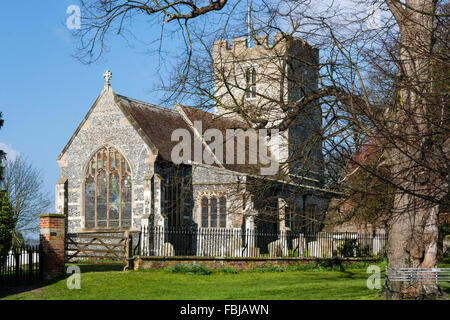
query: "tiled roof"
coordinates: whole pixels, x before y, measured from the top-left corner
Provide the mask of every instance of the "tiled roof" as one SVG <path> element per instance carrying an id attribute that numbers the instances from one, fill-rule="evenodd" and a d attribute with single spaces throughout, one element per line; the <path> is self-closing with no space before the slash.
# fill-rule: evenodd
<path id="1" fill-rule="evenodd" d="M 195 121 L 201 121 L 202 125 L 202 132 L 199 132 L 202 136 L 206 130 L 214 128 L 220 130 L 225 140 L 227 129 L 249 128 L 245 123 L 237 120 L 228 119 L 223 117 L 218 117 L 213 114 L 195 107 L 191 107 L 178 105 L 175 109 L 164 108 L 117 94 L 117 101 L 120 105 L 122 109 L 129 117 L 136 129 L 145 135 L 148 141 L 156 147 L 161 158 L 167 161 L 171 161 L 171 155 L 172 149 L 178 142 L 172 142 L 171 136 L 173 131 L 177 129 L 185 129 L 189 131 L 194 139 L 196 138 L 192 126 Z M 213 164 L 229 170 L 243 173 L 256 174 L 260 173 L 260 164 L 235 164 L 226 164 L 226 149 L 224 140 L 223 155 L 223 162 L 220 164 Z M 191 161 L 194 161 L 194 144 L 192 140 L 191 147 Z M 247 142 L 245 148 L 247 163 L 249 151 Z M 237 152 L 237 143 L 235 143 L 235 160 Z"/>
<path id="2" fill-rule="evenodd" d="M 190 131 L 192 139 L 198 139 L 192 127 L 194 121 L 202 121 L 202 129 L 201 136 L 208 129 L 215 128 L 221 131 L 225 141 L 227 129 L 236 129 L 241 128 L 245 130 L 248 126 L 243 122 L 222 117 L 218 117 L 213 114 L 195 107 L 191 107 L 178 105 L 173 109 L 165 108 L 117 94 L 113 92 L 115 101 L 123 113 L 150 148 L 154 151 L 158 153 L 158 157 L 166 161 L 171 161 L 172 148 L 180 142 L 171 140 L 172 134 L 176 129 L 184 129 Z M 219 164 L 215 163 L 212 165 L 236 172 L 259 175 L 261 166 L 260 164 L 226 164 L 226 146 L 224 140 L 223 153 L 223 162 Z M 90 115 L 99 100 L 102 97 L 103 91 L 88 112 L 58 157 L 59 161 L 81 128 Z M 191 141 L 191 161 L 194 162 L 194 141 Z M 248 156 L 249 152 L 248 143 L 245 144 L 246 162 L 248 162 Z M 237 147 L 237 143 L 235 143 L 235 159 L 236 161 Z M 257 158 L 259 162 L 259 154 Z"/>
<path id="3" fill-rule="evenodd" d="M 245 164 L 237 164 L 237 155 L 238 151 L 236 138 L 234 144 L 234 159 L 233 164 L 226 164 L 226 129 L 247 129 L 248 127 L 244 122 L 228 118 L 215 115 L 195 107 L 179 106 L 187 116 L 191 123 L 195 121 L 202 121 L 202 130 L 201 134 L 203 135 L 206 130 L 214 128 L 220 130 L 224 139 L 223 150 L 223 160 L 222 164 L 224 168 L 233 171 L 258 175 L 260 172 L 261 165 L 259 162 L 259 153 L 256 153 L 258 164 L 248 164 L 249 156 L 249 147 L 247 142 L 245 145 Z M 257 150 L 259 151 L 259 145 Z"/>
<path id="4" fill-rule="evenodd" d="M 181 115 L 176 111 L 132 99 L 121 95 L 117 95 L 118 101 L 123 110 L 131 116 L 136 129 L 141 131 L 151 142 L 158 150 L 159 155 L 165 160 L 171 161 L 171 155 L 172 149 L 178 142 L 172 142 L 171 139 L 172 132 L 177 129 L 185 129 L 192 133 L 190 126 L 186 123 Z"/>

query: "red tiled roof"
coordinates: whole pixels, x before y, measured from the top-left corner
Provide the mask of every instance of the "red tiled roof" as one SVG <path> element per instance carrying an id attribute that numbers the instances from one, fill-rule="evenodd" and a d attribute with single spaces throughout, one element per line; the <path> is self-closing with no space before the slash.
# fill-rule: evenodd
<path id="1" fill-rule="evenodd" d="M 120 95 L 116 95 L 122 110 L 132 119 L 128 119 L 134 124 L 135 129 L 143 133 L 147 141 L 155 146 L 161 158 L 167 161 L 171 161 L 171 154 L 173 147 L 179 143 L 171 140 L 172 132 L 177 129 L 187 129 L 192 135 L 193 139 L 197 139 L 190 125 L 197 121 L 201 121 L 202 125 L 202 132 L 199 132 L 202 136 L 206 130 L 214 128 L 220 130 L 225 140 L 227 129 L 249 128 L 243 122 L 216 116 L 208 112 L 195 107 L 181 106 L 180 104 L 181 111 L 164 108 L 144 102 L 139 101 Z M 236 164 L 236 160 L 233 164 L 225 164 L 226 154 L 226 146 L 224 140 L 223 153 L 223 162 L 220 164 L 226 169 L 237 172 L 253 174 L 260 174 L 261 164 Z M 194 161 L 194 140 L 191 143 L 191 161 Z M 247 162 L 249 151 L 248 145 L 246 142 L 245 150 Z M 237 152 L 237 145 L 235 142 L 235 160 Z M 187 118 L 183 118 L 183 111 Z M 215 166 L 221 166 L 217 164 L 212 164 Z"/>
<path id="2" fill-rule="evenodd" d="M 183 129 L 187 130 L 193 134 L 193 133 L 190 127 L 179 113 L 173 110 L 157 106 L 147 103 L 135 100 L 121 95 L 117 95 L 118 101 L 125 112 L 130 115 L 137 126 L 137 130 L 141 130 L 145 135 L 158 150 L 159 155 L 165 160 L 171 161 L 171 156 L 172 148 L 179 143 L 171 140 L 172 132 L 177 129 Z"/>
<path id="3" fill-rule="evenodd" d="M 172 162 L 171 157 L 172 148 L 180 142 L 171 140 L 173 132 L 177 129 L 184 129 L 190 132 L 193 139 L 198 139 L 191 125 L 194 121 L 202 121 L 202 136 L 207 129 L 216 128 L 222 132 L 224 139 L 226 138 L 225 133 L 227 129 L 244 129 L 249 128 L 243 122 L 222 117 L 218 117 L 208 112 L 195 107 L 179 106 L 176 110 L 161 107 L 114 93 L 116 103 L 130 122 L 146 143 L 163 160 Z M 254 164 L 230 164 L 223 163 L 212 165 L 216 166 L 220 166 L 226 169 L 238 172 L 260 175 L 260 163 Z M 88 112 L 58 157 L 61 158 L 100 99 L 100 95 Z M 191 161 L 194 161 L 194 141 L 191 141 Z M 246 142 L 245 147 L 246 159 L 248 159 L 249 148 Z M 223 159 L 225 163 L 226 155 L 225 140 L 224 142 Z M 237 147 L 235 142 L 235 158 L 236 160 Z M 259 162 L 259 154 L 257 158 Z"/>

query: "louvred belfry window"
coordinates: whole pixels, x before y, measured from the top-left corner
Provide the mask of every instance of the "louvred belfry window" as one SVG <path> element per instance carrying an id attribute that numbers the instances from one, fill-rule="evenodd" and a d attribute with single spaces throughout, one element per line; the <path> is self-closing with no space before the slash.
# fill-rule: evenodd
<path id="1" fill-rule="evenodd" d="M 251 67 L 252 68 L 247 68 L 245 72 L 247 89 L 246 94 L 246 99 L 252 98 L 256 98 L 256 72 L 255 68 Z"/>
<path id="2" fill-rule="evenodd" d="M 125 159 L 117 150 L 112 147 L 104 147 L 97 152 L 91 159 L 88 165 L 85 176 L 85 228 L 89 229 L 96 228 L 129 228 L 131 225 L 131 195 L 132 187 L 130 166 Z"/>

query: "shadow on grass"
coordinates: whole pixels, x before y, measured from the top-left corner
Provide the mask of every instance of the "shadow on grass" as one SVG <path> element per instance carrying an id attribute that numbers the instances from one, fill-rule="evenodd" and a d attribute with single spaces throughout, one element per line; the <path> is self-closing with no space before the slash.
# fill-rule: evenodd
<path id="1" fill-rule="evenodd" d="M 42 281 L 38 283 L 32 284 L 25 283 L 15 284 L 3 284 L 0 288 L 0 299 L 4 298 L 10 295 L 17 294 L 29 291 L 38 290 L 41 288 L 51 285 L 57 282 L 65 279 L 71 275 L 69 274 L 64 274 L 59 276 L 52 279 Z M 113 271 L 123 271 L 124 267 L 123 263 L 97 264 L 81 264 L 72 263 L 64 265 L 67 272 L 67 267 L 72 265 L 79 266 L 82 274 L 83 273 Z"/>
<path id="2" fill-rule="evenodd" d="M 443 293 L 447 294 L 445 295 L 450 295 L 450 285 L 446 286 L 442 285 L 440 285 L 440 287 Z"/>
<path id="3" fill-rule="evenodd" d="M 21 293 L 35 290 L 39 290 L 41 288 L 46 286 L 51 285 L 67 277 L 64 275 L 62 275 L 49 280 L 44 280 L 38 283 L 32 284 L 23 283 L 17 284 L 9 284 L 3 285 L 0 289 L 0 299 L 7 297 L 7 296 Z"/>
<path id="4" fill-rule="evenodd" d="M 67 264 L 66 267 L 70 265 L 74 265 L 80 267 L 82 273 L 92 272 L 96 272 L 117 271 L 123 271 L 124 267 L 124 265 L 120 263 L 102 264 L 96 264 L 70 263 L 72 264 Z"/>

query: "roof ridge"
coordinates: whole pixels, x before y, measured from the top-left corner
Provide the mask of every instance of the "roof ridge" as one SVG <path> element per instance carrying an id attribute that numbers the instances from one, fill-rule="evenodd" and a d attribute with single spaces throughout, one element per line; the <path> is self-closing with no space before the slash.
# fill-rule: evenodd
<path id="1" fill-rule="evenodd" d="M 123 98 L 139 104 L 143 104 L 145 108 L 146 107 L 158 109 L 162 111 L 166 111 L 171 113 L 178 114 L 175 110 L 163 107 L 147 102 L 139 100 L 122 95 L 116 93 L 116 96 L 120 97 L 118 98 Z"/>
<path id="2" fill-rule="evenodd" d="M 177 103 L 179 106 L 187 108 L 201 111 L 206 112 L 212 114 L 211 112 L 206 111 L 200 108 L 204 108 L 200 106 L 190 106 L 178 103 Z"/>
<path id="3" fill-rule="evenodd" d="M 230 122 L 228 123 L 233 124 L 240 125 L 245 124 L 245 122 L 241 120 L 236 119 L 232 119 L 225 117 L 222 115 L 218 115 L 205 110 L 199 109 L 202 107 L 188 106 L 180 104 L 178 105 L 183 108 L 187 108 L 193 110 L 202 112 L 211 116 L 211 119 L 215 121 L 220 120 L 218 121 Z"/>

